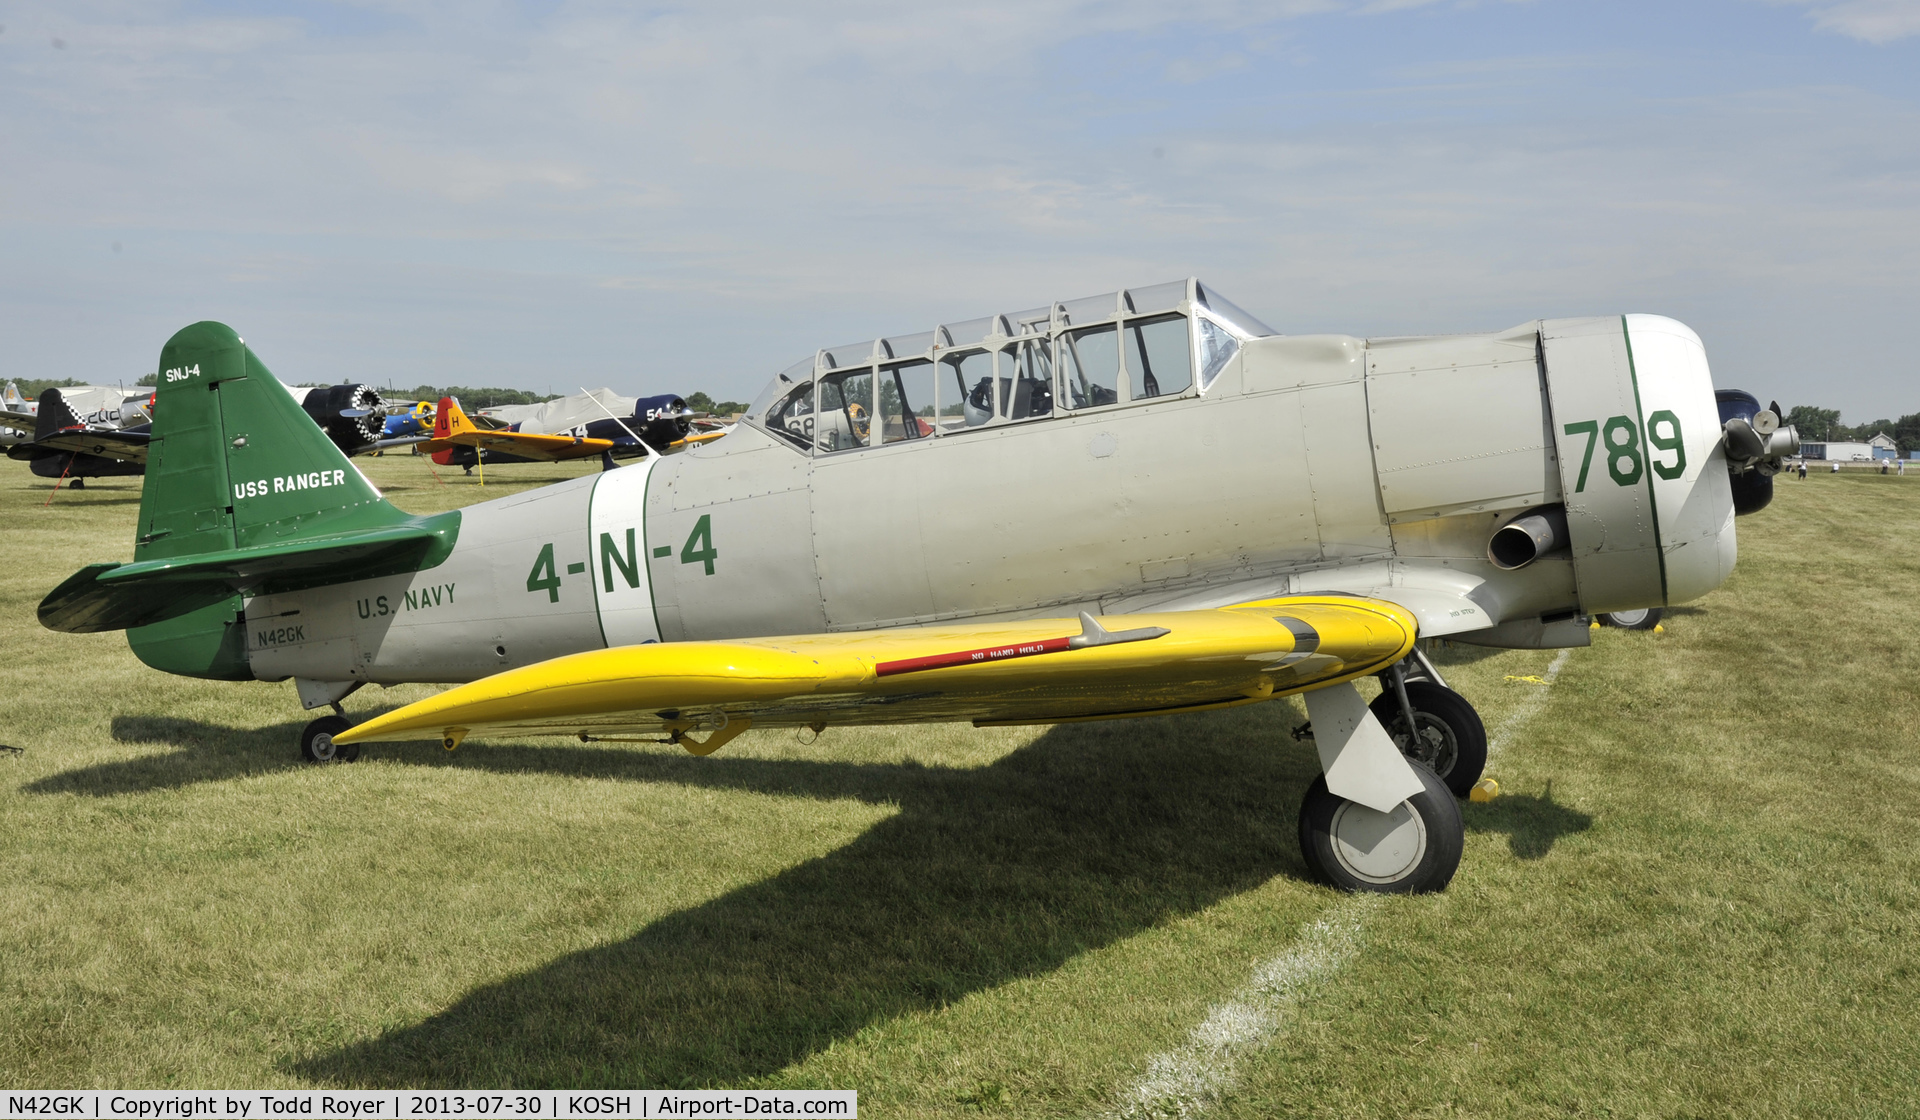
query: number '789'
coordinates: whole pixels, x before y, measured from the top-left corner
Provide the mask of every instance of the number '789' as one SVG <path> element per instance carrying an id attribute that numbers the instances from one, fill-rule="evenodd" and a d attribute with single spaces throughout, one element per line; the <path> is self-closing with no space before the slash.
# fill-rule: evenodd
<path id="1" fill-rule="evenodd" d="M 1588 420 L 1565 424 L 1564 431 L 1567 435 L 1586 435 L 1574 493 L 1585 491 L 1597 443 L 1605 443 L 1607 472 L 1617 486 L 1637 485 L 1649 464 L 1658 477 L 1667 480 L 1679 479 L 1687 465 L 1681 422 L 1672 411 L 1663 409 L 1650 414 L 1647 421 L 1645 442 L 1652 452 L 1643 451 L 1640 428 L 1631 417 L 1624 415 L 1611 416 L 1604 423 Z M 1662 461 L 1662 453 L 1671 453 L 1671 461 Z"/>

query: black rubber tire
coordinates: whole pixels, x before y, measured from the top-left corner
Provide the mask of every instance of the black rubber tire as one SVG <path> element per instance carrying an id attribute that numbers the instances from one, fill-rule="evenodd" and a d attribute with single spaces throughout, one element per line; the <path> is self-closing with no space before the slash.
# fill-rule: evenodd
<path id="1" fill-rule="evenodd" d="M 301 756 L 308 762 L 352 761 L 359 756 L 357 748 L 334 744 L 331 737 L 353 726 L 350 721 L 338 715 L 328 715 L 313 720 L 302 730 L 300 741 Z"/>
<path id="2" fill-rule="evenodd" d="M 1432 771 L 1456 797 L 1466 798 L 1484 771 L 1487 754 L 1487 738 L 1484 724 L 1471 704 L 1461 694 L 1428 681 L 1409 681 L 1406 686 L 1423 743 L 1416 747 L 1407 731 L 1405 718 L 1394 691 L 1389 685 L 1369 707 L 1404 756 Z"/>
<path id="3" fill-rule="evenodd" d="M 1663 608 L 1648 608 L 1643 610 L 1598 614 L 1597 619 L 1604 626 L 1628 630 L 1648 631 L 1660 623 L 1663 613 Z"/>
<path id="4" fill-rule="evenodd" d="M 1446 887 L 1459 866 L 1464 846 L 1464 824 L 1459 805 L 1439 779 L 1423 766 L 1411 766 L 1427 788 L 1397 806 L 1393 814 L 1382 814 L 1329 793 L 1323 774 L 1308 787 L 1299 815 L 1300 845 L 1307 868 L 1316 880 L 1344 891 L 1402 894 L 1438 892 Z M 1379 874 L 1369 875 L 1355 861 L 1376 854 L 1404 854 L 1404 866 L 1393 868 L 1393 857 L 1375 867 Z M 1337 849 L 1334 842 L 1336 829 L 1350 838 L 1376 839 L 1384 831 L 1388 839 L 1364 851 L 1351 841 Z"/>

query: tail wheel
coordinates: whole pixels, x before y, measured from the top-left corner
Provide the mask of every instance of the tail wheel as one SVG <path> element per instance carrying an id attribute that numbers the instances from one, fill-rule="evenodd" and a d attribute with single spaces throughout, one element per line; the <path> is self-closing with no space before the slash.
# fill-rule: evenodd
<path id="1" fill-rule="evenodd" d="M 1395 690 L 1388 688 L 1369 707 L 1404 756 L 1432 771 L 1455 796 L 1465 798 L 1484 771 L 1487 753 L 1487 739 L 1484 725 L 1474 708 L 1459 693 L 1428 681 L 1410 681 L 1405 685 L 1417 727 L 1410 733 Z"/>
<path id="2" fill-rule="evenodd" d="M 310 762 L 355 761 L 360 753 L 357 744 L 336 744 L 333 737 L 351 727 L 351 722 L 345 718 L 337 715 L 329 715 L 312 720 L 302 731 L 300 745 L 302 757 Z"/>
<path id="3" fill-rule="evenodd" d="M 1446 786 L 1423 766 L 1412 767 L 1426 788 L 1385 814 L 1330 793 L 1322 774 L 1307 789 L 1299 817 L 1301 851 L 1315 879 L 1348 892 L 1423 893 L 1444 890 L 1460 863 L 1464 842 L 1464 825 L 1458 804 Z"/>
<path id="4" fill-rule="evenodd" d="M 1660 608 L 1645 608 L 1636 610 L 1602 613 L 1597 616 L 1598 621 L 1605 626 L 1629 630 L 1652 630 L 1661 620 L 1664 611 Z"/>

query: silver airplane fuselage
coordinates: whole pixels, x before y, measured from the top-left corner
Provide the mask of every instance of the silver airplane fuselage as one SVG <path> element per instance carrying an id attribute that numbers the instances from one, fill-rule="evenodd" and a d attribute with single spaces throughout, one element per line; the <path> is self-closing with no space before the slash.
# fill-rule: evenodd
<path id="1" fill-rule="evenodd" d="M 961 369 L 948 353 L 1015 354 L 1023 336 L 1010 318 L 957 343 L 943 330 L 916 354 L 874 343 L 860 383 L 829 352 L 783 376 L 730 436 L 703 447 L 463 509 L 456 545 L 442 563 L 421 571 L 249 600 L 246 655 L 256 679 L 298 678 L 310 708 L 360 683 L 462 682 L 572 652 L 645 642 L 811 633 L 971 619 L 1198 608 L 1296 592 L 1345 591 L 1391 599 L 1418 615 L 1422 635 L 1524 647 L 1586 644 L 1584 614 L 1684 602 L 1719 586 L 1735 563 L 1733 510 L 1711 377 L 1699 339 L 1681 324 L 1654 315 L 1539 321 L 1494 334 L 1365 340 L 1346 336 L 1259 336 L 1210 315 L 1196 283 L 1165 321 L 1188 330 L 1188 386 L 1148 395 L 1125 357 L 1116 360 L 1121 388 L 1019 419 L 1005 379 L 962 419 L 966 380 L 954 376 L 890 425 L 885 382 L 899 369 Z M 1566 542 L 1511 570 L 1489 558 L 1489 537 L 1521 513 L 1545 508 L 1564 516 Z M 1056 371 L 1083 369 L 1098 326 L 1073 334 L 1057 307 L 1047 339 Z M 866 385 L 862 408 L 830 410 L 827 394 Z M 1065 372 L 1055 373 L 1056 399 L 1074 400 Z M 1108 325 L 1129 330 L 1124 300 Z"/>

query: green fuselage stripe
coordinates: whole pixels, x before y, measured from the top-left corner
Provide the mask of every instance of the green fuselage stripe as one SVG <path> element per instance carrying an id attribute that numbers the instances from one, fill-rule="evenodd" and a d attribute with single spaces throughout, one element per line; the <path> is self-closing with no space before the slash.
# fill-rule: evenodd
<path id="1" fill-rule="evenodd" d="M 656 638 L 664 643 L 664 634 L 659 621 L 654 577 L 651 570 L 653 557 L 651 548 L 647 514 L 648 496 L 651 484 L 651 472 L 657 465 L 656 456 L 649 452 L 644 468 L 645 472 L 640 507 L 640 519 L 642 543 L 640 562 L 643 566 L 641 570 L 646 572 L 650 606 L 655 622 Z"/>
<path id="2" fill-rule="evenodd" d="M 1646 480 L 1661 583 L 1663 606 L 1668 602 L 1668 579 L 1660 530 L 1652 455 L 1647 439 L 1648 432 L 1638 384 L 1636 367 L 1627 319 L 1623 314 L 1622 319 L 1623 339 L 1625 343 L 1630 375 L 1634 393 L 1642 469 Z"/>
<path id="3" fill-rule="evenodd" d="M 601 614 L 601 602 L 600 575 L 595 563 L 595 546 L 596 540 L 593 520 L 594 500 L 598 487 L 606 472 L 596 476 L 590 489 L 587 505 L 588 520 L 586 537 L 588 547 L 586 552 L 590 584 L 593 588 L 593 598 L 596 620 L 603 648 L 608 646 Z"/>

